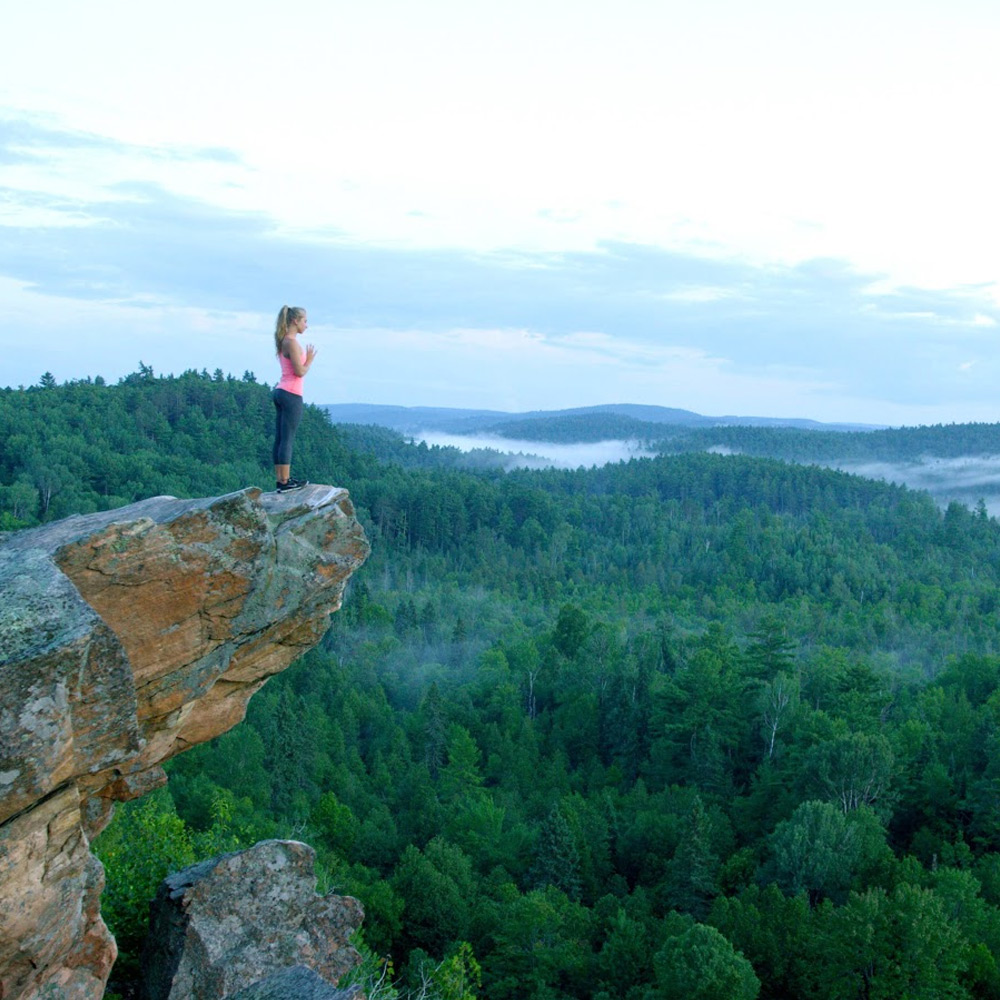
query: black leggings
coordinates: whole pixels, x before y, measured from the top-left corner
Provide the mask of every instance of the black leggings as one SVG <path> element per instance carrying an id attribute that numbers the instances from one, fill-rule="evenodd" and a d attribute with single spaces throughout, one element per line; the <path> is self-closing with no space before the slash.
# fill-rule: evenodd
<path id="1" fill-rule="evenodd" d="M 276 387 L 272 393 L 272 399 L 276 408 L 276 426 L 273 453 L 273 465 L 290 465 L 295 435 L 303 413 L 303 397 Z"/>

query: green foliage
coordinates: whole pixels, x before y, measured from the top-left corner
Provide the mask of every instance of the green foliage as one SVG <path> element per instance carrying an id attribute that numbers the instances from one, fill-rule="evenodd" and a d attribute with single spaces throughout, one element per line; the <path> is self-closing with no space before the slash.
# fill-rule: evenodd
<path id="1" fill-rule="evenodd" d="M 40 389 L 0 390 L 0 516 L 7 515 L 11 527 L 29 526 L 73 514 L 110 509 L 153 495 L 200 496 L 218 495 L 253 485 L 270 486 L 274 412 L 267 387 L 253 381 L 189 371 L 178 377 L 156 377 L 150 367 L 140 364 L 140 370 L 113 387 L 91 378 L 57 386 L 51 375 L 43 376 Z M 348 457 L 320 410 L 307 406 L 297 440 L 296 463 L 305 469 L 317 464 L 342 473 Z"/>
<path id="2" fill-rule="evenodd" d="M 411 844 L 404 850 L 393 879 L 393 887 L 404 902 L 404 921 L 405 933 L 411 947 L 418 946 L 434 954 L 442 954 L 448 943 L 468 937 L 471 916 L 470 903 L 473 887 L 471 863 L 461 850 L 437 837 L 422 852 Z"/>
<path id="3" fill-rule="evenodd" d="M 658 995 L 665 1000 L 756 1000 L 760 991 L 760 983 L 750 963 L 741 955 L 736 952 L 728 940 L 713 927 L 696 924 L 681 935 L 668 938 L 654 958 Z"/>
<path id="4" fill-rule="evenodd" d="M 106 886 L 101 905 L 102 916 L 115 936 L 123 957 L 116 968 L 116 977 L 135 975 L 142 942 L 148 929 L 149 905 L 159 884 L 166 875 L 194 863 L 196 855 L 191 832 L 175 811 L 172 799 L 165 791 L 157 791 L 139 800 L 119 806 L 115 820 L 94 843 L 94 852 L 105 867 Z"/>
<path id="5" fill-rule="evenodd" d="M 272 835 L 305 839 L 317 847 L 321 888 L 356 894 L 367 910 L 362 940 L 373 997 L 649 999 L 662 996 L 789 997 L 1000 996 L 1000 600 L 1000 526 L 981 511 L 938 510 L 926 495 L 840 473 L 763 458 L 686 453 L 577 472 L 469 472 L 456 455 L 361 429 L 335 429 L 308 407 L 295 454 L 310 479 L 347 485 L 374 547 L 321 645 L 255 695 L 243 725 L 171 762 L 169 791 L 124 807 L 96 843 L 109 877 L 104 909 L 122 948 L 121 979 L 138 951 L 148 898 L 167 869 Z M 262 385 L 207 372 L 162 378 L 145 365 L 116 387 L 93 381 L 0 392 L 0 531 L 159 494 L 208 495 L 269 481 L 273 408 Z M 826 438 L 715 428 L 713 440 L 795 448 L 827 449 Z M 911 447 L 900 438 L 875 436 L 866 448 Z M 911 446 L 947 439 L 946 429 L 928 429 Z"/>
<path id="6" fill-rule="evenodd" d="M 481 968 L 468 942 L 463 941 L 430 973 L 430 987 L 432 994 L 443 1000 L 476 1000 L 482 979 Z"/>
<path id="7" fill-rule="evenodd" d="M 885 802 L 889 797 L 893 770 L 893 754 L 888 739 L 881 733 L 846 733 L 812 747 L 806 766 L 808 777 L 815 789 L 846 813 L 864 806 L 875 808 L 887 813 L 891 811 Z"/>
<path id="8" fill-rule="evenodd" d="M 933 891 L 905 884 L 889 892 L 879 888 L 852 894 L 846 905 L 836 910 L 826 906 L 821 915 L 821 936 L 816 937 L 820 959 L 815 968 L 820 977 L 817 987 L 829 1000 L 846 1000 L 861 996 L 884 1000 L 908 997 L 919 1000 L 969 996 L 960 981 L 965 969 L 966 955 L 958 928 L 946 919 L 944 907 Z"/>
<path id="9" fill-rule="evenodd" d="M 847 432 L 776 427 L 761 427 L 732 425 L 685 430 L 670 435 L 662 447 L 672 450 L 703 450 L 722 447 L 750 455 L 774 457 L 803 462 L 871 462 L 876 461 L 893 462 L 916 461 L 928 455 L 945 458 L 998 454 L 1000 427 L 996 424 L 968 423 Z"/>
<path id="10" fill-rule="evenodd" d="M 441 772 L 439 787 L 444 801 L 454 802 L 474 798 L 483 782 L 480 770 L 480 750 L 470 733 L 462 726 L 453 723 L 449 730 L 446 751 L 447 762 Z"/>
<path id="11" fill-rule="evenodd" d="M 827 802 L 807 801 L 798 806 L 790 819 L 779 823 L 769 840 L 769 862 L 761 869 L 760 878 L 764 884 L 773 882 L 789 895 L 805 893 L 813 906 L 825 897 L 843 903 L 852 885 L 878 871 L 880 863 L 888 853 L 884 832 L 874 814 L 864 806 L 849 814 Z"/>
<path id="12" fill-rule="evenodd" d="M 310 816 L 310 828 L 322 845 L 340 857 L 349 857 L 358 835 L 358 821 L 349 808 L 340 802 L 333 790 L 322 794 L 312 809 Z"/>
<path id="13" fill-rule="evenodd" d="M 577 656 L 589 632 L 590 624 L 587 616 L 578 606 L 568 604 L 561 607 L 554 631 L 553 644 L 563 655 L 571 659 Z"/>
<path id="14" fill-rule="evenodd" d="M 572 832 L 558 804 L 552 808 L 541 827 L 538 842 L 535 847 L 536 857 L 529 876 L 533 885 L 540 887 L 551 885 L 561 890 L 571 899 L 578 899 L 580 895 L 580 857 Z"/>
<path id="15" fill-rule="evenodd" d="M 492 908 L 496 922 L 494 946 L 484 959 L 483 970 L 491 1000 L 514 1000 L 521 997 L 553 997 L 581 995 L 588 977 L 590 925 L 587 912 L 580 904 L 574 903 L 556 888 L 550 886 L 543 890 L 535 890 L 523 895 L 508 891 Z"/>
<path id="16" fill-rule="evenodd" d="M 812 964 L 806 948 L 813 934 L 812 917 L 805 895 L 787 897 L 774 883 L 761 887 L 752 884 L 735 897 L 716 897 L 707 921 L 717 928 L 739 953 L 750 962 L 761 983 L 761 995 L 765 997 L 793 997 L 810 995 L 804 981 L 812 974 Z"/>
<path id="17" fill-rule="evenodd" d="M 671 864 L 669 882 L 669 898 L 673 908 L 699 919 L 706 914 L 711 901 L 719 890 L 715 878 L 720 862 L 712 848 L 711 823 L 700 797 L 695 797 L 691 810 L 685 818 L 680 829 L 680 842 Z"/>

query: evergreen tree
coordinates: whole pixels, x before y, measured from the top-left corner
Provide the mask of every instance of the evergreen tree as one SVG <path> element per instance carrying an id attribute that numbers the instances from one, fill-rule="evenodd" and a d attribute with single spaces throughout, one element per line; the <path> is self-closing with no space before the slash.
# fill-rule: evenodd
<path id="1" fill-rule="evenodd" d="M 560 653 L 570 659 L 574 658 L 580 650 L 590 631 L 590 622 L 584 611 L 576 605 L 566 604 L 560 609 L 553 635 L 553 643 Z"/>
<path id="2" fill-rule="evenodd" d="M 446 759 L 447 737 L 447 725 L 439 689 L 437 683 L 432 683 L 425 698 L 423 707 L 424 721 L 424 759 L 433 778 L 437 777 Z"/>
<path id="3" fill-rule="evenodd" d="M 822 957 L 815 964 L 817 995 L 830 1000 L 849 1000 L 859 996 L 883 1000 L 905 997 L 921 1000 L 969 996 L 961 983 L 966 952 L 958 929 L 947 920 L 940 900 L 930 891 L 904 883 L 889 892 L 877 887 L 860 894 L 853 893 L 845 906 L 835 909 L 827 905 L 822 912 L 823 928 L 813 942 Z"/>
<path id="4" fill-rule="evenodd" d="M 764 680 L 771 679 L 780 673 L 791 674 L 794 660 L 794 643 L 788 638 L 784 626 L 773 615 L 767 615 L 750 635 L 751 641 L 745 652 L 748 671 L 752 676 Z"/>
<path id="5" fill-rule="evenodd" d="M 719 860 L 712 849 L 710 822 L 700 797 L 696 796 L 691 809 L 684 821 L 681 832 L 680 842 L 671 864 L 669 895 L 673 907 L 700 920 L 707 914 L 711 901 L 718 892 L 715 876 L 719 865 Z"/>
<path id="6" fill-rule="evenodd" d="M 580 898 L 580 861 L 579 852 L 571 831 L 559 805 L 552 807 L 540 830 L 535 859 L 530 875 L 532 885 L 539 888 L 550 885 L 562 890 L 572 901 Z"/>
<path id="7" fill-rule="evenodd" d="M 443 800 L 455 802 L 475 794 L 481 787 L 483 781 L 480 767 L 481 751 L 468 730 L 454 723 L 448 730 L 447 763 L 441 773 L 440 781 Z"/>

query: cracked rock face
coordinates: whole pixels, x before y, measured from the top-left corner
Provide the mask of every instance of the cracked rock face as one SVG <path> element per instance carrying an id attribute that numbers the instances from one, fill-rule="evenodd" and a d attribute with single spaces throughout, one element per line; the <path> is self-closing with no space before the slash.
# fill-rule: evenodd
<path id="1" fill-rule="evenodd" d="M 272 840 L 195 865 L 169 876 L 162 884 L 151 907 L 150 931 L 142 959 L 145 1000 L 220 1000 L 270 977 L 317 980 L 329 995 L 344 997 L 354 994 L 335 991 L 332 985 L 360 962 L 360 956 L 347 940 L 364 918 L 358 901 L 350 897 L 316 895 L 313 848 L 300 842 Z"/>
<path id="2" fill-rule="evenodd" d="M 0 998 L 56 996 L 70 1000 L 100 997 L 116 950 L 97 909 L 104 873 L 89 851 L 89 840 L 107 824 L 114 801 L 133 798 L 165 781 L 160 763 L 185 749 L 224 732 L 242 719 L 252 693 L 322 638 L 330 612 L 339 609 L 346 581 L 368 556 L 369 546 L 345 490 L 327 486 L 314 486 L 283 496 L 251 489 L 221 497 L 193 500 L 158 497 L 113 511 L 72 518 L 5 537 L 0 550 Z"/>
<path id="3" fill-rule="evenodd" d="M 356 986 L 341 990 L 334 987 L 307 967 L 297 966 L 285 969 L 229 996 L 225 1000 L 365 1000 L 360 987 Z"/>

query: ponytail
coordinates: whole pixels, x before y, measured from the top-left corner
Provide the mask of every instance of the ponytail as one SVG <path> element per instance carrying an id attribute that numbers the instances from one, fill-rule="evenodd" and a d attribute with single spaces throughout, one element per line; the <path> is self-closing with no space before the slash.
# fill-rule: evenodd
<path id="1" fill-rule="evenodd" d="M 299 318 L 305 311 L 300 307 L 290 307 L 284 304 L 278 314 L 274 335 L 276 354 L 280 356 L 283 341 L 287 334 L 289 324 Z"/>

